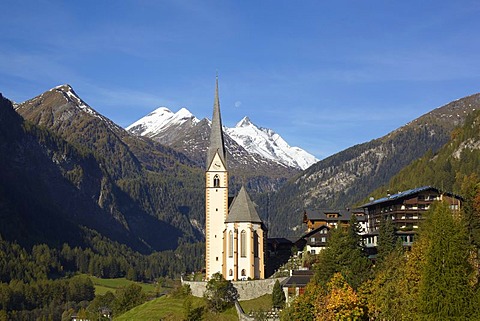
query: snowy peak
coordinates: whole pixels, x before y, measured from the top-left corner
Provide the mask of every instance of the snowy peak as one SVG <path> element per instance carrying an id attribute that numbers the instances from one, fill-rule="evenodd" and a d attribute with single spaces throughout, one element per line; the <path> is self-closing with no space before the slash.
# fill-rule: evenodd
<path id="1" fill-rule="evenodd" d="M 235 127 L 237 128 L 242 127 L 246 127 L 252 125 L 253 125 L 250 119 L 246 116 L 241 120 L 241 121 L 237 123 Z"/>
<path id="2" fill-rule="evenodd" d="M 299 169 L 305 169 L 318 161 L 314 156 L 298 147 L 292 147 L 287 144 L 283 138 L 272 130 L 256 126 L 248 117 L 245 117 L 232 128 L 224 127 L 224 134 L 228 136 L 252 155 L 259 155 L 280 164 Z M 200 121 L 185 108 L 181 108 L 178 112 L 174 113 L 165 107 L 160 107 L 146 116 L 137 121 L 126 128 L 130 132 L 136 135 L 145 136 L 155 139 L 167 145 L 175 141 L 179 141 L 187 129 L 196 126 Z"/>
<path id="3" fill-rule="evenodd" d="M 244 117 L 234 128 L 226 128 L 225 132 L 240 145 L 245 148 L 248 152 L 261 155 L 266 158 L 288 166 L 302 169 L 302 170 L 307 168 L 319 160 L 314 157 L 314 156 L 298 147 L 292 147 L 279 135 L 272 130 L 259 127 L 252 123 L 248 117 Z"/>
<path id="4" fill-rule="evenodd" d="M 135 122 L 126 128 L 129 131 L 137 135 L 151 137 L 157 136 L 159 134 L 169 130 L 169 128 L 176 128 L 187 125 L 196 125 L 199 121 L 192 113 L 185 108 L 181 108 L 178 112 L 174 113 L 166 107 L 159 107 L 151 113 Z"/>
<path id="5" fill-rule="evenodd" d="M 49 92 L 53 92 L 54 91 L 62 93 L 67 101 L 73 103 L 75 106 L 84 111 L 95 116 L 100 116 L 100 115 L 81 99 L 75 92 L 72 87 L 68 84 L 63 84 L 65 85 L 60 85 L 53 88 L 49 90 Z"/>

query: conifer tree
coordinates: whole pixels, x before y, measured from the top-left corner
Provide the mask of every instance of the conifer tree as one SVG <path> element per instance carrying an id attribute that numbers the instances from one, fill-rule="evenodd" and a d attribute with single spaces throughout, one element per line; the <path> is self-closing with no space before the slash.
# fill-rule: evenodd
<path id="1" fill-rule="evenodd" d="M 419 288 L 419 307 L 422 320 L 465 320 L 473 316 L 471 301 L 474 293 L 470 283 L 472 276 L 473 268 L 470 260 L 471 248 L 465 227 L 459 217 L 455 217 L 446 202 L 433 205 L 422 228 L 420 237 L 429 239 L 425 254 L 425 261 L 421 273 Z"/>
<path id="2" fill-rule="evenodd" d="M 317 268 L 314 280 L 321 284 L 326 284 L 335 273 L 340 272 L 351 286 L 356 290 L 369 275 L 369 271 L 371 264 L 365 252 L 358 232 L 359 228 L 358 223 L 354 217 L 350 223 L 349 227 L 345 228 L 340 226 L 330 230 L 329 238 L 327 243 L 327 247 L 318 255 Z"/>
<path id="3" fill-rule="evenodd" d="M 283 291 L 281 286 L 278 280 L 276 280 L 276 281 L 273 288 L 272 295 L 272 306 L 275 308 L 283 308 L 284 305 L 286 300 L 284 291 Z"/>
<path id="4" fill-rule="evenodd" d="M 378 240 L 377 245 L 377 262 L 382 263 L 385 259 L 395 248 L 397 242 L 397 238 L 395 234 L 395 229 L 392 221 L 390 216 L 386 219 L 382 219 L 380 223 L 379 230 Z"/>

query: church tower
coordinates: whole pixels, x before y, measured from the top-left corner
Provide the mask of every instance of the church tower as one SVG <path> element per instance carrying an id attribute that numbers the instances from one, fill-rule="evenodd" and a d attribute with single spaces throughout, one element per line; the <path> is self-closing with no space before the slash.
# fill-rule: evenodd
<path id="1" fill-rule="evenodd" d="M 221 121 L 220 108 L 218 89 L 218 75 L 216 81 L 214 104 L 210 136 L 210 143 L 207 154 L 206 171 L 205 179 L 206 187 L 206 278 L 210 279 L 212 275 L 218 272 L 223 274 L 224 258 L 224 237 L 225 223 L 228 213 L 228 174 L 222 125 Z"/>

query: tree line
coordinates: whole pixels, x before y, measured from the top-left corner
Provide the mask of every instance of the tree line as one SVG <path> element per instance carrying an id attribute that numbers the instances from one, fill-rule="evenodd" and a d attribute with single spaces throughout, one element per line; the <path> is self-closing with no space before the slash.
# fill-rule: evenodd
<path id="1" fill-rule="evenodd" d="M 94 288 L 90 278 L 78 276 L 79 272 L 103 278 L 114 278 L 123 277 L 136 281 L 152 282 L 162 277 L 176 278 L 183 273 L 201 270 L 204 262 L 204 243 L 191 244 L 187 243 L 181 245 L 174 251 L 155 252 L 149 255 L 144 255 L 134 251 L 124 245 L 110 241 L 97 234 L 90 238 L 90 248 L 72 247 L 65 243 L 60 249 L 52 248 L 45 244 L 34 245 L 31 249 L 25 248 L 14 242 L 10 242 L 0 238 L 0 319 L 17 320 L 36 319 L 42 316 L 54 316 L 58 317 L 66 310 L 76 310 L 87 307 L 89 302 L 94 299 Z M 119 309 L 126 306 L 124 302 L 118 305 Z"/>
<path id="2" fill-rule="evenodd" d="M 375 262 L 370 261 L 356 232 L 357 224 L 353 221 L 348 229 L 340 228 L 332 230 L 327 248 L 318 255 L 314 264 L 315 275 L 305 289 L 305 293 L 296 298 L 283 312 L 282 320 L 453 320 L 480 320 L 480 276 L 478 272 L 480 264 L 480 182 L 472 180 L 465 187 L 465 200 L 462 212 L 452 212 L 447 204 L 439 203 L 432 206 L 421 225 L 416 240 L 410 249 L 403 247 L 401 241 L 396 238 L 392 222 L 384 221 L 380 227 L 377 258 Z"/>

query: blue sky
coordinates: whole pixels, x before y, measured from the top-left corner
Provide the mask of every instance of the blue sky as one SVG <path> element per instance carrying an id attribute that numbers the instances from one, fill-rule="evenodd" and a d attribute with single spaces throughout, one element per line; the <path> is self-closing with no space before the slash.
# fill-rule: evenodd
<path id="1" fill-rule="evenodd" d="M 67 83 L 92 107 L 122 126 L 126 126 L 160 106 L 167 106 L 174 112 L 184 106 L 199 118 L 211 117 L 214 91 L 215 73 L 219 72 L 222 115 L 225 126 L 232 126 L 246 115 L 257 125 L 275 130 L 293 146 L 300 146 L 318 157 L 323 158 L 356 144 L 380 137 L 433 109 L 454 100 L 480 91 L 480 1 L 357 1 L 282 1 L 276 0 L 198 1 L 14 1 L 2 1 L 2 18 L 0 22 L 0 91 L 6 97 L 18 102 L 31 98 L 57 85 Z"/>

